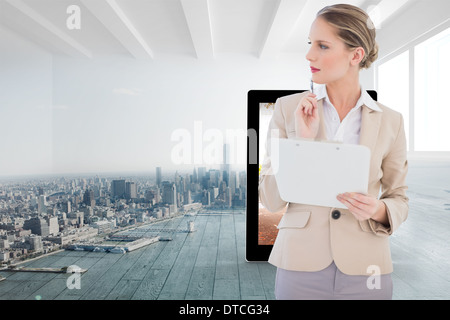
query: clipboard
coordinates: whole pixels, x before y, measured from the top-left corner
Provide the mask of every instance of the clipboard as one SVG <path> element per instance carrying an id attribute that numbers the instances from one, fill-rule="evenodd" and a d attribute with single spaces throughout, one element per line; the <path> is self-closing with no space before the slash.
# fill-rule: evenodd
<path id="1" fill-rule="evenodd" d="M 347 192 L 356 192 L 367 194 L 368 187 L 371 152 L 369 148 L 362 145 L 295 139 L 282 139 L 272 138 L 271 145 L 272 152 L 271 161 L 280 196 L 284 201 L 289 202 L 346 209 L 345 205 L 336 199 L 337 194 Z"/>

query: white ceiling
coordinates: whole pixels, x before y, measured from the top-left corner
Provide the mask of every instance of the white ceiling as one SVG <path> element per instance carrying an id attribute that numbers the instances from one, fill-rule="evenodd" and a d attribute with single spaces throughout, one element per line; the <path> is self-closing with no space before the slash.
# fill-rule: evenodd
<path id="1" fill-rule="evenodd" d="M 346 1 L 314 0 L 0 0 L 0 24 L 35 43 L 52 54 L 88 58 L 94 58 L 106 55 L 125 55 L 139 59 L 157 59 L 166 57 L 183 56 L 201 59 L 209 59 L 224 53 L 233 53 L 250 55 L 260 59 L 276 57 L 280 54 L 305 54 L 309 29 L 316 13 L 324 6 L 343 2 L 352 4 L 368 10 L 381 2 L 389 3 L 398 2 L 398 6 L 384 6 L 383 16 L 391 19 L 400 13 L 404 7 L 403 3 L 409 4 L 416 0 L 356 0 Z M 72 14 L 66 11 L 71 4 L 80 7 L 80 29 L 70 30 L 66 25 Z"/>

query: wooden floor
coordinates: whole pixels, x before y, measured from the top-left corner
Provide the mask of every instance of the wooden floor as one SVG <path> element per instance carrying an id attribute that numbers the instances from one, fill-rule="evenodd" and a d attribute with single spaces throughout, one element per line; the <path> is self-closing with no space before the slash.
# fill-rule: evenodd
<path id="1" fill-rule="evenodd" d="M 159 242 L 126 254 L 99 253 L 79 251 L 64 251 L 23 264 L 32 267 L 60 267 L 74 265 L 89 270 L 80 277 L 81 289 L 68 289 L 66 283 L 69 274 L 22 272 L 0 272 L 6 279 L 0 282 L 0 299 L 62 299 L 66 300 L 79 299 L 141 299 L 148 300 L 161 299 L 165 300 L 202 299 L 274 299 L 275 268 L 267 263 L 246 263 L 245 258 L 245 213 L 201 215 L 177 218 L 138 230 L 148 235 L 172 236 L 173 240 Z M 392 255 L 394 263 L 394 299 L 450 299 L 450 165 L 418 165 L 410 167 L 408 179 L 410 203 L 410 211 L 408 219 L 391 238 Z M 185 229 L 189 220 L 194 220 L 196 232 L 188 233 L 179 231 L 170 233 L 168 229 Z"/>

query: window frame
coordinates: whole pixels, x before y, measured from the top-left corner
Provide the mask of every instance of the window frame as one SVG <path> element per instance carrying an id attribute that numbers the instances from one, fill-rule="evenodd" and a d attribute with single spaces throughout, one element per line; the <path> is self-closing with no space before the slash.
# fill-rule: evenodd
<path id="1" fill-rule="evenodd" d="M 411 41 L 407 44 L 387 54 L 383 57 L 377 60 L 374 64 L 374 78 L 375 90 L 379 92 L 379 87 L 378 83 L 379 79 L 378 75 L 380 66 L 401 54 L 407 51 L 409 52 L 409 131 L 408 159 L 435 160 L 450 160 L 450 150 L 446 151 L 419 151 L 415 150 L 415 101 L 414 89 L 415 87 L 415 47 L 438 34 L 450 28 L 450 18 L 444 22 L 440 24 Z"/>

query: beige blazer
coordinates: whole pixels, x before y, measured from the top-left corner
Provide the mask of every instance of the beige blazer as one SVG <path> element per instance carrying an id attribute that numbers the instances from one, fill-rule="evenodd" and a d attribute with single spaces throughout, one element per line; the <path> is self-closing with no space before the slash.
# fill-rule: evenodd
<path id="1" fill-rule="evenodd" d="M 360 137 L 360 144 L 370 147 L 371 157 L 368 192 L 372 195 L 376 196 L 386 204 L 390 226 L 385 226 L 373 220 L 359 221 L 346 209 L 333 208 L 285 202 L 280 197 L 275 178 L 272 174 L 270 155 L 271 129 L 278 129 L 280 138 L 296 138 L 294 113 L 302 97 L 310 92 L 304 92 L 279 98 L 276 103 L 274 112 L 269 127 L 265 158 L 262 165 L 259 186 L 259 196 L 262 203 L 269 211 L 276 212 L 287 206 L 286 212 L 278 225 L 278 234 L 269 258 L 270 263 L 283 269 L 301 271 L 318 271 L 324 269 L 333 261 L 342 272 L 351 275 L 371 275 L 379 271 L 382 275 L 393 271 L 389 242 L 389 237 L 408 216 L 408 201 L 405 182 L 408 166 L 407 161 L 406 140 L 402 115 L 376 102 L 383 112 L 372 110 L 363 104 Z M 326 140 L 325 126 L 323 118 L 323 100 L 318 100 L 320 124 L 317 140 Z M 338 219 L 331 214 L 335 210 L 340 210 L 340 215 Z"/>

